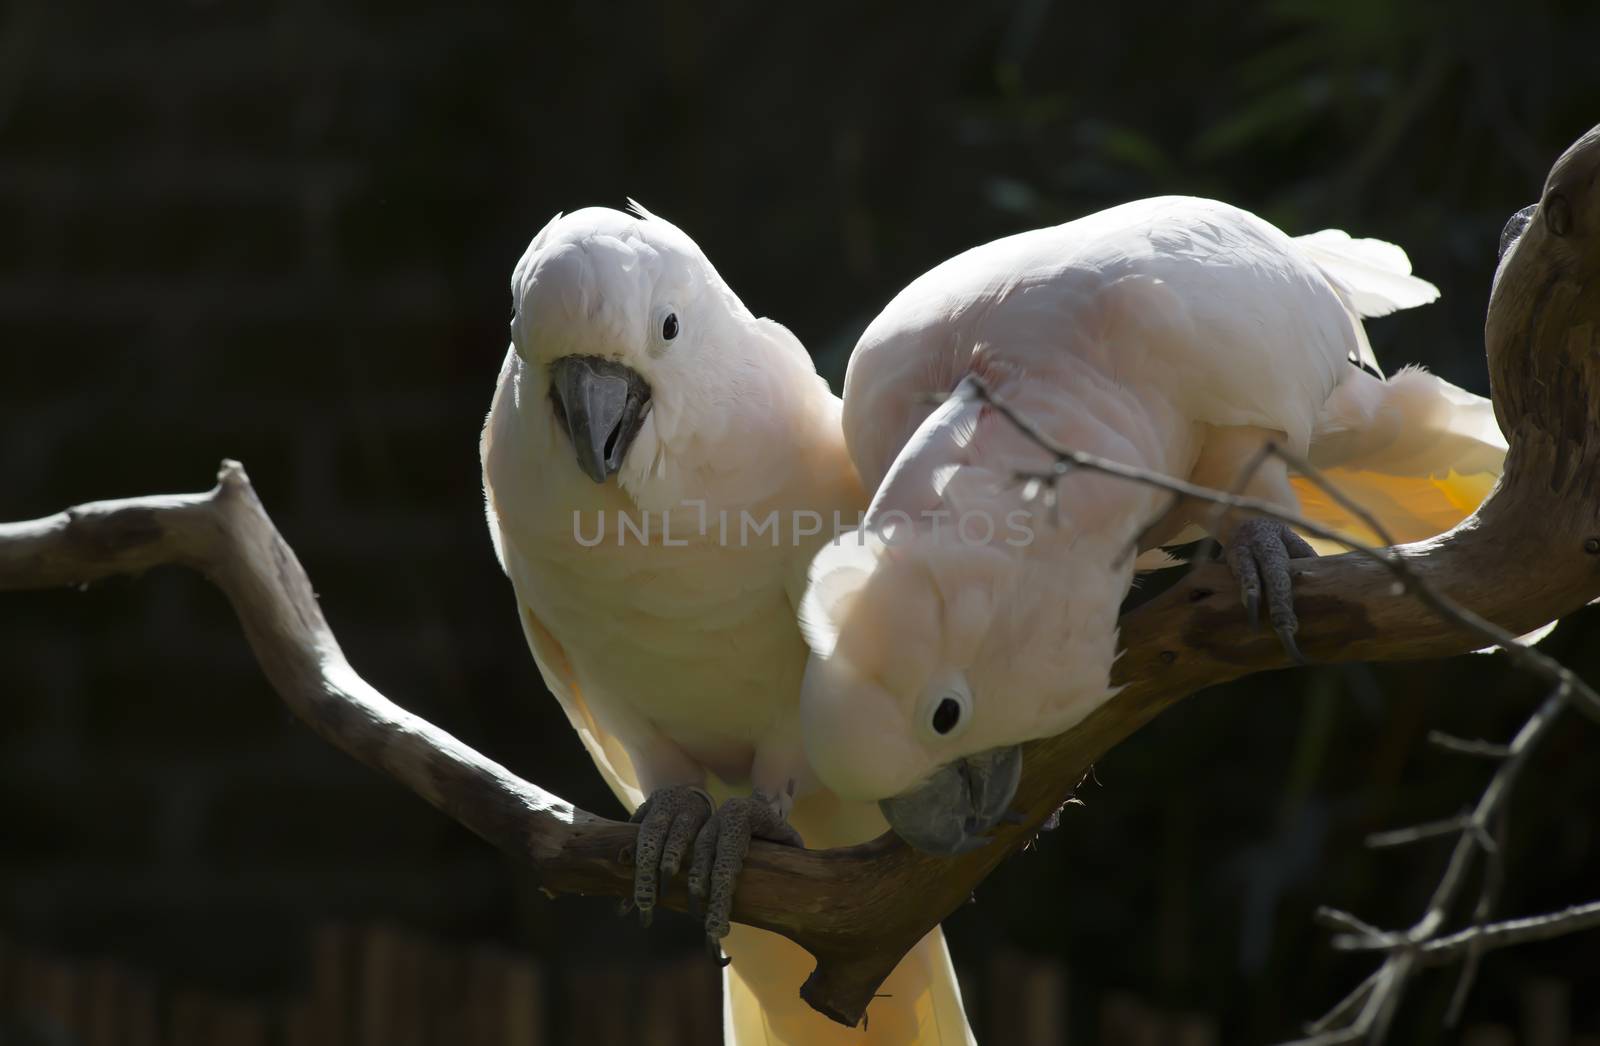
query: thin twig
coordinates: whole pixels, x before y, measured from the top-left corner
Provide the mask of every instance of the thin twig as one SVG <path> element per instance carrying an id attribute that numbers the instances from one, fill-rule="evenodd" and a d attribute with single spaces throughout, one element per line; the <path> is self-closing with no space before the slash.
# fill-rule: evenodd
<path id="1" fill-rule="evenodd" d="M 1350 913 L 1323 905 L 1315 911 L 1313 917 L 1318 923 L 1328 928 L 1348 931 L 1359 936 L 1374 937 L 1383 935 L 1381 931 Z"/>
<path id="2" fill-rule="evenodd" d="M 1420 824 L 1408 827 L 1370 834 L 1365 841 L 1367 848 L 1377 849 L 1408 845 L 1423 840 L 1470 830 L 1473 826 L 1473 820 L 1470 814 L 1463 814 L 1458 816 Z"/>
<path id="3" fill-rule="evenodd" d="M 1352 1016 L 1356 1015 L 1362 1005 L 1377 986 L 1384 972 L 1383 968 L 1379 966 L 1322 1017 L 1306 1026 L 1306 1033 L 1314 1040 L 1336 1026 L 1347 1024 Z"/>
<path id="4" fill-rule="evenodd" d="M 1444 750 L 1459 754 L 1488 759 L 1503 760 L 1511 754 L 1508 746 L 1480 740 L 1463 739 L 1434 729 L 1428 735 L 1427 740 L 1432 744 Z"/>
<path id="5" fill-rule="evenodd" d="M 1337 950 L 1354 952 L 1373 951 L 1391 951 L 1409 947 L 1425 966 L 1442 965 L 1455 960 L 1474 949 L 1485 952 L 1513 945 L 1555 938 L 1577 930 L 1600 926 L 1600 900 L 1569 907 L 1563 911 L 1475 926 L 1419 944 L 1353 935 L 1336 936 L 1332 942 Z"/>
<path id="6" fill-rule="evenodd" d="M 1492 817 L 1493 826 L 1489 833 L 1495 844 L 1486 853 L 1479 898 L 1474 908 L 1471 926 L 1480 927 L 1486 923 L 1498 901 L 1505 877 L 1505 841 L 1509 814 L 1503 805 Z M 1472 986 L 1477 976 L 1483 948 L 1480 944 L 1475 944 L 1467 950 L 1445 1017 L 1445 1026 L 1453 1028 L 1458 1024 Z"/>
<path id="7" fill-rule="evenodd" d="M 1509 946 L 1557 938 L 1578 930 L 1600 927 L 1600 900 L 1586 904 L 1570 906 L 1562 911 L 1473 927 L 1431 941 L 1419 948 L 1422 961 L 1426 966 L 1439 965 L 1453 961 L 1473 948 L 1485 952 Z"/>
<path id="8" fill-rule="evenodd" d="M 1357 518 L 1379 537 L 1384 546 L 1392 546 L 1396 544 L 1391 533 L 1382 522 L 1365 507 L 1343 492 L 1308 461 L 1275 443 L 1268 443 L 1264 449 L 1284 461 L 1288 466 L 1301 474 L 1338 505 Z"/>

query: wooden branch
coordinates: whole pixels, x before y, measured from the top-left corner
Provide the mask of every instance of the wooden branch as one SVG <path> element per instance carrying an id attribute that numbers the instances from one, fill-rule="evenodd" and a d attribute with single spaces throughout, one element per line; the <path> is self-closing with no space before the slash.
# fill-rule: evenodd
<path id="1" fill-rule="evenodd" d="M 0 526 L 0 591 L 75 585 L 171 562 L 198 570 L 227 594 L 265 672 L 284 701 L 321 736 L 371 767 L 390 775 L 503 851 L 526 860 L 548 891 L 630 896 L 633 872 L 626 862 L 636 827 L 590 815 L 515 775 L 397 706 L 364 682 L 344 658 L 295 555 L 270 522 L 240 466 L 228 461 L 210 493 L 95 503 L 40 520 Z M 1445 536 L 1398 549 L 1409 571 L 1446 597 L 1516 634 L 1569 612 L 1600 596 L 1600 281 L 1600 134 L 1598 127 L 1569 149 L 1552 170 L 1539 211 L 1497 275 L 1485 331 L 1497 414 L 1511 445 L 1504 479 L 1474 517 Z M 1173 702 L 1204 687 L 1288 663 L 1274 635 L 1249 628 L 1225 567 L 1205 566 L 1121 622 L 1125 653 L 1113 674 L 1125 690 L 1067 734 L 1029 744 L 1017 803 L 1026 823 L 997 830 L 993 846 L 950 860 L 914 852 L 890 835 L 857 847 L 820 852 L 753 844 L 735 897 L 734 918 L 793 939 L 819 960 L 801 993 L 814 1008 L 846 1024 L 858 1024 L 875 990 L 910 946 L 960 905 L 999 863 L 1030 840 L 1098 758 Z M 1314 661 L 1393 660 L 1448 656 L 1484 646 L 1481 636 L 1401 592 L 1385 565 L 1349 553 L 1296 566 L 1301 649 Z M 687 900 L 680 879 L 667 884 L 661 903 L 684 911 Z"/>

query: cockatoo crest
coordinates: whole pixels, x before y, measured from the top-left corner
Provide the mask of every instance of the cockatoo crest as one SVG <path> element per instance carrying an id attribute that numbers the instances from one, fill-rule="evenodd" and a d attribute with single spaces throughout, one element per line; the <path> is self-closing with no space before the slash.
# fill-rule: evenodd
<path id="1" fill-rule="evenodd" d="M 871 576 L 883 547 L 883 539 L 870 529 L 856 529 L 844 533 L 818 551 L 809 568 L 807 589 L 799 607 L 799 624 L 808 645 L 816 656 L 824 658 L 831 656 L 835 648 L 843 620 L 854 598 Z"/>

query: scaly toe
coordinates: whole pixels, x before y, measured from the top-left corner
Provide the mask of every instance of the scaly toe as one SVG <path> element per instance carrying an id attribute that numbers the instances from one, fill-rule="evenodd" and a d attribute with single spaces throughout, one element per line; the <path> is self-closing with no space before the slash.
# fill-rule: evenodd
<path id="1" fill-rule="evenodd" d="M 1292 559 L 1315 558 L 1315 550 L 1286 524 L 1274 519 L 1252 518 L 1239 525 L 1227 550 L 1227 561 L 1240 586 L 1241 596 L 1252 627 L 1258 627 L 1262 602 L 1266 604 L 1269 621 L 1289 657 L 1298 664 L 1308 663 L 1295 640 L 1298 624 L 1293 605 Z"/>
<path id="2" fill-rule="evenodd" d="M 708 940 L 717 941 L 729 934 L 735 889 L 752 838 L 761 838 L 787 845 L 804 846 L 801 836 L 785 820 L 774 802 L 758 792 L 752 796 L 730 799 L 701 827 L 695 841 L 687 881 L 692 904 L 699 903 Z"/>
<path id="3" fill-rule="evenodd" d="M 633 899 L 642 926 L 650 927 L 662 875 L 671 876 L 676 870 L 678 861 L 687 839 L 711 814 L 710 796 L 698 787 L 683 785 L 658 789 L 634 813 L 630 820 L 639 825 L 633 851 L 635 874 Z"/>

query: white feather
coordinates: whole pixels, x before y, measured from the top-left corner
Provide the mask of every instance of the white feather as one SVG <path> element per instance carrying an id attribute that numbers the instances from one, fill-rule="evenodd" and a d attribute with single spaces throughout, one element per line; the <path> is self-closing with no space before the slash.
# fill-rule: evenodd
<path id="1" fill-rule="evenodd" d="M 1434 284 L 1413 275 L 1409 258 L 1400 246 L 1377 239 L 1358 239 L 1341 230 L 1328 229 L 1294 238 L 1295 243 L 1309 254 L 1360 316 L 1371 318 L 1384 316 L 1396 311 L 1428 304 L 1438 299 L 1440 291 Z"/>

